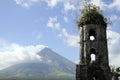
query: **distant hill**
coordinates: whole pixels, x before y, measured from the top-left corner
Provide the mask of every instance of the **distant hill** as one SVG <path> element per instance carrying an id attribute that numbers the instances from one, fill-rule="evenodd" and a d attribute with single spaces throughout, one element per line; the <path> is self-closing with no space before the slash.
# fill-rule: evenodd
<path id="1" fill-rule="evenodd" d="M 75 64 L 67 59 L 59 55 L 55 52 L 49 48 L 45 48 L 42 50 L 38 53 L 37 53 L 40 57 L 41 55 L 42 61 L 30 62 L 16 64 L 9 67 L 0 71 L 0 80 L 8 79 L 15 80 L 75 80 Z"/>

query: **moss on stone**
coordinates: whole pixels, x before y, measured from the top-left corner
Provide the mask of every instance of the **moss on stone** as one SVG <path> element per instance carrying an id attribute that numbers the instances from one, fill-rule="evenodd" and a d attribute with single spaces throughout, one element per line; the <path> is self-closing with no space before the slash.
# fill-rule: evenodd
<path id="1" fill-rule="evenodd" d="M 90 3 L 84 3 L 82 7 L 83 7 L 81 10 L 81 16 L 79 20 L 77 21 L 78 27 L 81 27 L 86 24 L 96 24 L 105 25 L 105 27 L 107 23 L 107 19 L 103 16 L 102 12 L 99 7 L 94 5 Z"/>

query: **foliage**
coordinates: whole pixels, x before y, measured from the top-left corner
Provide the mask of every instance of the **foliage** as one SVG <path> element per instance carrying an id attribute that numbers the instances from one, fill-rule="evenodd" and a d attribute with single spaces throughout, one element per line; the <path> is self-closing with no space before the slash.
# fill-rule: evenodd
<path id="1" fill-rule="evenodd" d="M 119 74 L 120 72 L 120 67 L 111 66 L 111 70 L 113 74 L 114 73 Z"/>
<path id="2" fill-rule="evenodd" d="M 103 17 L 105 16 L 102 15 L 102 12 L 98 6 L 91 4 L 93 3 L 88 3 L 86 2 L 84 3 L 83 3 L 81 11 L 81 18 L 77 21 L 78 27 L 81 27 L 86 24 L 98 24 L 105 25 L 105 27 L 107 23 L 107 19 Z"/>

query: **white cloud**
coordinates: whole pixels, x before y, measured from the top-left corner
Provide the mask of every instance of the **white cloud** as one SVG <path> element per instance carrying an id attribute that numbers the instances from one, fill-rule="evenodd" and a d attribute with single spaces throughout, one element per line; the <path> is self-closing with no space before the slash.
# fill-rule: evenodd
<path id="1" fill-rule="evenodd" d="M 116 32 L 108 30 L 107 32 L 108 40 L 108 45 L 109 55 L 110 59 L 109 57 L 110 63 L 110 65 L 120 66 L 120 60 L 119 62 L 120 54 L 120 34 Z"/>
<path id="2" fill-rule="evenodd" d="M 1 44 L 2 42 L 2 46 L 0 43 L 0 64 L 1 65 L 0 68 L 1 69 L 5 68 L 17 63 L 26 62 L 41 61 L 41 59 L 42 61 L 41 56 L 37 55 L 36 53 L 40 51 L 47 46 L 41 45 L 34 45 L 36 46 L 32 45 L 26 46 L 22 46 L 18 44 L 12 43 L 8 43 L 2 40 L 0 40 L 0 42 Z"/>
<path id="3" fill-rule="evenodd" d="M 100 6 L 100 7 L 102 10 L 107 9 L 115 9 L 120 11 L 120 0 L 113 0 L 113 2 L 108 4 L 107 4 L 102 0 L 91 0 L 91 2 L 98 6 Z"/>
<path id="4" fill-rule="evenodd" d="M 68 20 L 68 19 L 65 15 L 64 17 L 64 20 L 67 24 Z"/>
<path id="5" fill-rule="evenodd" d="M 29 8 L 34 4 L 40 1 L 38 0 L 15 0 L 16 4 L 26 8 Z"/>
<path id="6" fill-rule="evenodd" d="M 48 5 L 48 6 L 52 8 L 56 6 L 60 1 L 61 3 L 61 0 L 44 0 Z"/>
<path id="7" fill-rule="evenodd" d="M 100 6 L 100 7 L 102 10 L 108 7 L 107 6 L 102 0 L 91 0 L 91 3 L 96 4 L 94 5 Z"/>
<path id="8" fill-rule="evenodd" d="M 82 1 L 74 0 L 76 1 L 66 0 L 13 0 L 17 3 L 16 4 L 26 8 L 29 8 L 36 3 L 41 2 L 39 1 L 47 3 L 48 6 L 52 8 L 56 7 L 59 3 L 65 4 L 64 5 L 64 10 L 67 11 L 72 10 L 76 10 L 77 6 L 76 8 L 76 3 L 80 2 Z M 107 5 L 101 0 L 91 0 L 90 2 L 94 3 L 95 5 L 100 6 L 103 10 L 106 6 L 107 8 Z M 109 7 L 113 8 L 114 7 L 118 7 L 116 8 L 120 9 L 119 2 L 119 0 L 115 0 L 115 2 L 110 5 L 109 6 Z"/>
<path id="9" fill-rule="evenodd" d="M 120 11 L 120 0 L 113 0 L 113 4 L 112 2 L 109 6 L 109 8 L 114 8 Z"/>
<path id="10" fill-rule="evenodd" d="M 73 47 L 78 47 L 79 45 L 79 36 L 68 34 L 68 31 L 67 33 L 66 29 L 63 28 L 62 31 L 62 33 L 57 36 L 61 37 L 62 37 L 62 38 L 67 45 Z"/>
<path id="11" fill-rule="evenodd" d="M 70 2 L 66 2 L 65 4 L 64 2 L 64 10 L 67 11 L 71 10 L 75 10 L 76 8 L 73 3 L 72 5 Z"/>
<path id="12" fill-rule="evenodd" d="M 47 22 L 47 27 L 48 27 L 54 30 L 56 29 L 59 30 L 60 28 L 60 24 L 57 20 L 57 16 L 53 17 L 50 17 L 48 23 Z"/>
<path id="13" fill-rule="evenodd" d="M 111 15 L 110 18 L 111 21 L 119 21 L 120 20 L 120 16 L 113 14 L 115 15 Z"/>
<path id="14" fill-rule="evenodd" d="M 46 2 L 49 7 L 52 8 L 56 7 L 57 5 L 61 3 L 62 4 L 64 5 L 64 10 L 75 10 L 76 9 L 75 4 L 81 1 L 76 0 L 72 1 L 74 0 L 40 0 Z"/>
<path id="15" fill-rule="evenodd" d="M 77 0 L 73 1 L 69 0 L 13 0 L 17 3 L 16 4 L 21 6 L 25 8 L 29 8 L 34 5 L 34 4 L 39 2 L 43 2 L 47 3 L 48 7 L 53 8 L 57 6 L 59 5 L 57 4 L 61 4 L 59 3 L 63 4 L 64 10 L 66 11 L 71 10 L 75 10 L 76 9 L 75 4 L 79 1 Z"/>

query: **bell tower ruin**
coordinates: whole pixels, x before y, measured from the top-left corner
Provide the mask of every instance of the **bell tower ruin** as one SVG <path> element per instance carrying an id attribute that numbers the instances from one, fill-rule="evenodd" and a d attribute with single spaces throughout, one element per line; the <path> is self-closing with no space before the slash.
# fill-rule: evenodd
<path id="1" fill-rule="evenodd" d="M 111 80 L 111 74 L 109 66 L 108 53 L 107 43 L 106 32 L 107 25 L 105 21 L 104 22 L 104 18 L 97 10 L 96 8 L 95 10 L 95 6 L 90 4 L 90 6 L 88 8 L 88 12 L 81 17 L 79 24 L 80 28 L 78 29 L 82 30 L 80 32 L 80 60 L 79 64 L 76 65 L 76 80 Z M 88 18 L 86 20 L 84 19 L 86 21 L 81 21 L 82 19 L 86 17 Z"/>

